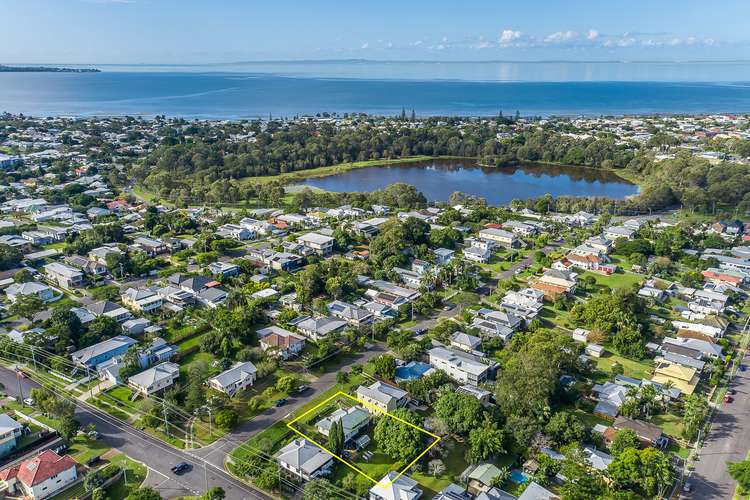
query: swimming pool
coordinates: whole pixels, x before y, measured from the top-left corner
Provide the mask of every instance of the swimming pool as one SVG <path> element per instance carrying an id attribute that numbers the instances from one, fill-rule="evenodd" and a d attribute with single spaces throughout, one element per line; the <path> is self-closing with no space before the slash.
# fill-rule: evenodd
<path id="1" fill-rule="evenodd" d="M 517 484 L 524 484 L 529 482 L 530 478 L 527 474 L 522 471 L 518 469 L 512 469 L 510 472 L 509 479 L 513 482 Z"/>
<path id="2" fill-rule="evenodd" d="M 403 366 L 396 368 L 395 377 L 396 381 L 403 381 L 414 380 L 422 377 L 427 371 L 431 369 L 430 365 L 425 363 L 412 361 Z"/>

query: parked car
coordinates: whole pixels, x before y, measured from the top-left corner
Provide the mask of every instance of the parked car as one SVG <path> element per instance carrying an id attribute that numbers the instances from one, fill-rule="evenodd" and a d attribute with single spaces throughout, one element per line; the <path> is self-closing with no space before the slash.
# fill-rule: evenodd
<path id="1" fill-rule="evenodd" d="M 730 403 L 734 401 L 734 397 L 728 394 L 726 396 L 725 394 L 724 401 L 726 403 Z"/>
<path id="2" fill-rule="evenodd" d="M 692 484 L 690 481 L 686 481 L 683 485 L 683 492 L 688 493 L 690 493 L 692 490 Z"/>
<path id="3" fill-rule="evenodd" d="M 101 459 L 99 455 L 97 455 L 88 459 L 85 463 L 86 467 L 91 467 L 97 464 Z"/>
<path id="4" fill-rule="evenodd" d="M 744 372 L 746 369 L 745 365 L 741 364 L 739 366 L 739 370 Z"/>
<path id="5" fill-rule="evenodd" d="M 727 392 L 727 394 L 734 395 L 736 394 L 736 390 L 734 389 L 728 389 Z"/>
<path id="6" fill-rule="evenodd" d="M 100 439 L 101 435 L 98 431 L 94 430 L 91 431 L 87 433 L 87 437 L 88 437 L 93 440 L 97 440 Z"/>
<path id="7" fill-rule="evenodd" d="M 35 402 L 36 401 L 32 398 L 26 398 L 23 400 L 23 404 L 27 406 L 34 406 Z"/>
<path id="8" fill-rule="evenodd" d="M 191 467 L 188 463 L 184 462 L 180 462 L 171 468 L 172 472 L 177 475 L 181 475 L 188 471 Z"/>
<path id="9" fill-rule="evenodd" d="M 296 393 L 299 394 L 300 394 L 304 393 L 310 389 L 310 386 L 308 385 L 301 385 L 296 389 Z"/>
<path id="10" fill-rule="evenodd" d="M 287 399 L 283 398 L 281 399 L 280 399 L 275 402 L 275 406 L 278 407 L 284 406 L 287 402 Z"/>

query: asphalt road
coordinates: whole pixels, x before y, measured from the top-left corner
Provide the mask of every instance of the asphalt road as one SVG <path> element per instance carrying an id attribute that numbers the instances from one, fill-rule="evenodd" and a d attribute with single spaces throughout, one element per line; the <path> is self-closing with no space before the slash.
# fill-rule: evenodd
<path id="1" fill-rule="evenodd" d="M 709 434 L 695 464 L 695 468 L 689 480 L 693 486 L 693 491 L 688 494 L 683 494 L 683 498 L 704 499 L 732 499 L 737 484 L 727 473 L 726 462 L 744 460 L 750 446 L 750 370 L 744 372 L 738 371 L 730 387 L 736 391 L 733 403 L 723 403 L 716 410 Z M 744 365 L 749 365 L 746 359 Z"/>
<path id="2" fill-rule="evenodd" d="M 102 440 L 106 445 L 117 449 L 132 458 L 147 465 L 149 469 L 147 484 L 157 487 L 161 494 L 167 498 L 176 496 L 199 495 L 209 487 L 220 486 L 226 491 L 226 498 L 239 500 L 252 499 L 271 499 L 267 495 L 234 478 L 223 470 L 223 463 L 219 466 L 192 454 L 176 449 L 151 436 L 142 432 L 102 411 L 83 403 L 77 402 L 76 418 L 83 426 L 93 423 L 102 435 Z M 13 372 L 0 366 L 0 381 L 5 387 L 5 392 L 14 396 L 19 397 L 18 380 Z M 193 466 L 191 470 L 181 476 L 175 476 L 170 469 L 179 462 L 186 462 Z M 30 390 L 39 385 L 28 379 L 21 379 L 21 388 L 26 398 Z"/>

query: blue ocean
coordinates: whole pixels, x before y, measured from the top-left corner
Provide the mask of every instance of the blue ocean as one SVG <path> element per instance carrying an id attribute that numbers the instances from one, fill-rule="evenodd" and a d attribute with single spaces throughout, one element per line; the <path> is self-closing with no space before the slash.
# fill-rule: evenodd
<path id="1" fill-rule="evenodd" d="M 421 116 L 437 115 L 494 116 L 501 112 L 508 115 L 518 112 L 525 116 L 714 113 L 750 113 L 750 62 L 706 63 L 630 63 L 618 62 L 584 63 L 557 62 L 541 63 L 469 62 L 454 63 L 345 61 L 341 62 L 259 63 L 188 66 L 96 66 L 102 73 L 0 73 L 0 112 L 22 113 L 33 116 L 160 115 L 217 119 L 284 117 L 327 112 L 396 115 L 403 109 Z"/>

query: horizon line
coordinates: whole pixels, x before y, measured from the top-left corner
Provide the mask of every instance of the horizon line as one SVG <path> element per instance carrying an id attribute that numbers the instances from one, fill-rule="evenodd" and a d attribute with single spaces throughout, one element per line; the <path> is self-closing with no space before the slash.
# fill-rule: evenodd
<path id="1" fill-rule="evenodd" d="M 207 67 L 258 64 L 356 64 L 360 63 L 381 64 L 495 64 L 501 63 L 510 64 L 687 64 L 706 63 L 710 64 L 729 63 L 741 63 L 750 64 L 750 59 L 594 59 L 541 59 L 533 60 L 511 59 L 491 59 L 471 60 L 451 59 L 447 60 L 431 59 L 379 59 L 357 58 L 326 58 L 322 59 L 266 59 L 217 62 L 134 62 L 121 63 L 89 62 L 85 63 L 61 62 L 0 62 L 0 66 L 10 66 L 14 65 L 27 66 L 152 66 L 170 67 L 181 66 Z"/>

